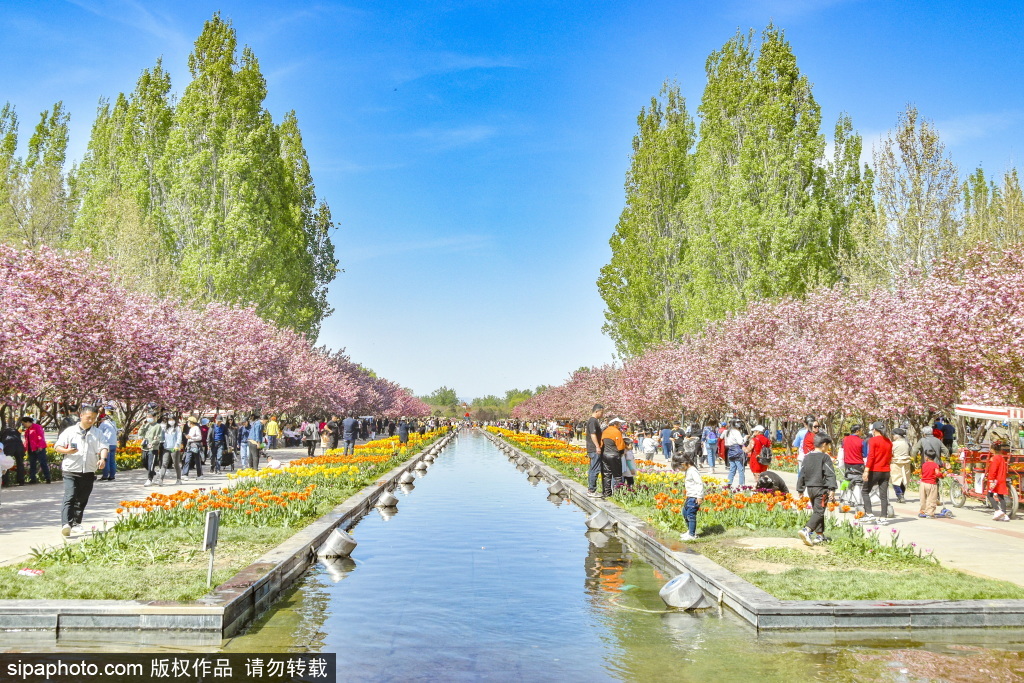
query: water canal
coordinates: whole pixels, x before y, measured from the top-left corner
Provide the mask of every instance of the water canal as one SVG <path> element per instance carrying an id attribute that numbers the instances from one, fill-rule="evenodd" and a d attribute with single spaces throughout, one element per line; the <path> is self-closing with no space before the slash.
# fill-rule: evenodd
<path id="1" fill-rule="evenodd" d="M 583 510 L 549 496 L 543 485 L 534 485 L 483 436 L 472 432 L 458 437 L 411 490 L 399 492 L 398 512 L 392 516 L 370 513 L 351 530 L 359 544 L 350 563 L 328 568 L 319 565 L 245 634 L 224 642 L 222 650 L 244 652 L 307 651 L 337 652 L 341 680 L 734 680 L 752 676 L 759 680 L 926 680 L 938 676 L 948 680 L 978 680 L 979 670 L 987 671 L 983 680 L 1009 680 L 1021 673 L 1024 633 L 1005 631 L 968 633 L 928 632 L 759 634 L 728 612 L 709 611 L 699 614 L 666 612 L 657 592 L 667 579 L 613 536 L 585 532 Z"/>

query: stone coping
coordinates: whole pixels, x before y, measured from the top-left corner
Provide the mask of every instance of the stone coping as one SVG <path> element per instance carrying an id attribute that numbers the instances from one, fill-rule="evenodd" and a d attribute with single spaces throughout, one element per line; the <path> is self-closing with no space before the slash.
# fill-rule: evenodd
<path id="1" fill-rule="evenodd" d="M 218 640 L 235 635 L 267 608 L 316 561 L 316 550 L 336 527 L 349 528 L 372 508 L 383 491 L 393 488 L 401 475 L 412 469 L 431 451 L 441 451 L 456 435 L 450 433 L 432 443 L 410 459 L 394 468 L 256 560 L 227 581 L 194 602 L 118 600 L 0 600 L 0 631 L 49 631 L 57 638 L 63 633 L 74 632 L 77 638 L 89 638 L 88 632 L 130 631 L 147 642 L 154 642 L 154 632 L 169 632 L 175 642 L 182 644 L 183 631 L 196 632 L 197 639 L 205 643 L 212 638 Z"/>
<path id="2" fill-rule="evenodd" d="M 1006 627 L 1024 627 L 1024 599 L 970 600 L 850 600 L 838 601 L 782 600 L 757 587 L 681 542 L 671 538 L 617 505 L 589 497 L 585 487 L 501 438 L 485 430 L 480 430 L 487 438 L 525 458 L 540 469 L 542 479 L 549 482 L 560 481 L 566 488 L 565 496 L 589 515 L 603 509 L 616 523 L 618 534 L 651 563 L 670 574 L 691 573 L 712 602 L 728 607 L 758 630 L 839 629 L 948 629 Z"/>

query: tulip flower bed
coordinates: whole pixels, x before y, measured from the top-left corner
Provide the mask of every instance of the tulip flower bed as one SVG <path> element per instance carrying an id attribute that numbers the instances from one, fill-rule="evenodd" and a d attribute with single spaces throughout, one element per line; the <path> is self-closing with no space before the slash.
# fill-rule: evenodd
<path id="1" fill-rule="evenodd" d="M 720 478 L 704 476 L 705 494 L 698 516 L 698 540 L 688 545 L 745 579 L 782 599 L 933 599 L 1024 598 L 1024 588 L 1005 582 L 984 579 L 941 568 L 931 550 L 902 542 L 895 530 L 861 524 L 860 514 L 839 516 L 852 511 L 846 506 L 830 503 L 825 532 L 833 541 L 810 549 L 798 543 L 793 546 L 797 531 L 807 523 L 810 515 L 809 498 L 750 489 L 731 491 Z M 609 499 L 667 534 L 672 539 L 687 528 L 681 513 L 684 502 L 684 473 L 655 468 L 651 463 L 639 468 L 633 488 L 619 487 Z M 586 484 L 588 462 L 578 464 L 562 456 L 566 444 L 489 426 L 491 431 L 576 481 Z M 744 546 L 743 540 L 754 536 L 763 540 L 752 548 Z M 778 547 L 770 538 L 780 538 Z"/>
<path id="2" fill-rule="evenodd" d="M 394 448 L 388 439 L 371 442 L 347 457 L 340 451 L 329 451 L 324 456 L 298 459 L 281 468 L 245 469 L 230 475 L 236 485 L 220 489 L 185 491 L 168 494 L 153 492 L 144 499 L 120 501 L 119 520 L 110 528 L 98 530 L 80 542 L 38 551 L 28 568 L 44 570 L 44 574 L 31 581 L 17 579 L 17 567 L 0 567 L 0 598 L 101 599 L 148 599 L 193 600 L 206 593 L 206 553 L 199 551 L 206 511 L 220 510 L 221 521 L 214 576 L 215 585 L 229 578 L 269 550 L 435 440 L 443 434 L 439 430 L 411 440 L 408 448 Z"/>

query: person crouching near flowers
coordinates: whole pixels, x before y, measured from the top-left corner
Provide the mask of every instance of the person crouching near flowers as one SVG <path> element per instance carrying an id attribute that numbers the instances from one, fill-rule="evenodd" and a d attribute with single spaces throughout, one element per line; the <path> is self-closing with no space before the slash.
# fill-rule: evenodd
<path id="1" fill-rule="evenodd" d="M 687 525 L 687 532 L 680 534 L 681 541 L 691 541 L 697 539 L 696 526 L 697 514 L 704 495 L 704 484 L 696 464 L 694 454 L 685 454 L 683 460 L 683 465 L 685 469 L 685 478 L 684 482 L 685 500 L 682 513 Z"/>
<path id="2" fill-rule="evenodd" d="M 812 514 L 806 526 L 798 532 L 804 543 L 809 546 L 831 540 L 824 536 L 826 506 L 829 498 L 833 498 L 837 485 L 835 470 L 831 455 L 833 442 L 830 436 L 823 432 L 817 432 L 814 437 L 814 450 L 806 454 L 797 481 L 797 490 L 799 495 L 803 495 L 805 487 L 812 503 Z"/>

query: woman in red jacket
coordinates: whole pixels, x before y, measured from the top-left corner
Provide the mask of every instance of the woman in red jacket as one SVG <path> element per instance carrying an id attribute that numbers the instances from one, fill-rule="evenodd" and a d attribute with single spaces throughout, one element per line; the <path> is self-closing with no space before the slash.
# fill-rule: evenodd
<path id="1" fill-rule="evenodd" d="M 1003 454 L 1009 450 L 1007 445 L 1000 443 L 993 443 L 992 451 L 986 472 L 987 488 L 987 496 L 990 507 L 995 508 L 998 499 L 998 508 L 993 515 L 993 520 L 1009 522 L 1011 518 L 1007 515 L 1005 498 L 1008 493 L 1007 482 L 1007 462 Z"/>
<path id="2" fill-rule="evenodd" d="M 768 448 L 770 455 L 771 445 L 771 440 L 764 434 L 765 428 L 761 425 L 756 425 L 753 430 L 754 433 L 745 450 L 749 458 L 750 469 L 754 475 L 760 474 L 768 469 L 768 465 L 763 465 L 759 462 L 759 458 L 764 448 Z"/>

